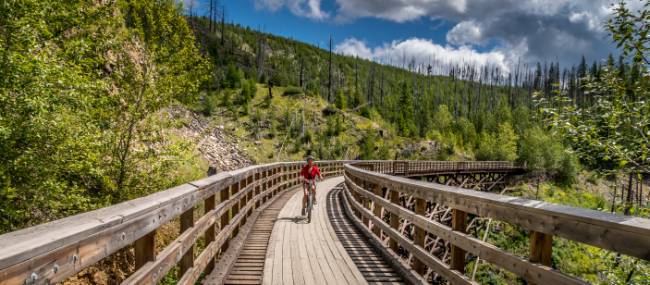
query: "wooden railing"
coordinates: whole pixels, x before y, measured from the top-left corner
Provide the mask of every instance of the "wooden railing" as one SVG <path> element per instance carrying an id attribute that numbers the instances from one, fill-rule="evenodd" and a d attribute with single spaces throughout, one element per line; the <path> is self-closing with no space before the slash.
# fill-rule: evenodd
<path id="1" fill-rule="evenodd" d="M 129 276 L 124 284 L 154 284 L 161 279 L 175 266 L 179 265 L 179 284 L 193 284 L 203 272 L 210 272 L 221 252 L 228 248 L 228 241 L 236 235 L 239 227 L 245 223 L 252 210 L 263 204 L 268 203 L 281 192 L 297 184 L 299 171 L 302 162 L 292 163 L 277 163 L 250 167 L 230 172 L 224 172 L 207 178 L 182 185 L 138 199 L 10 233 L 0 236 L 0 284 L 51 284 L 60 282 L 123 248 L 134 246 L 136 272 Z M 180 217 L 180 236 L 158 253 L 155 249 L 155 233 L 160 226 Z M 324 161 L 318 163 L 324 176 L 342 175 L 344 161 Z M 204 237 L 205 247 L 195 258 L 194 249 L 199 237 Z M 194 217 L 196 208 L 202 205 L 204 210 L 200 217 Z"/>
<path id="2" fill-rule="evenodd" d="M 456 173 L 496 172 L 516 172 L 525 170 L 526 165 L 512 162 L 502 161 L 461 161 L 457 162 L 451 161 L 364 161 L 353 163 L 356 167 L 381 173 L 408 177 L 415 176 L 421 176 L 431 174 Z"/>
<path id="3" fill-rule="evenodd" d="M 650 220 L 636 217 L 623 216 L 514 197 L 470 190 L 419 181 L 387 174 L 408 175 L 413 169 L 410 165 L 422 172 L 430 171 L 442 166 L 436 163 L 424 162 L 364 162 L 345 166 L 346 188 L 344 200 L 357 218 L 356 222 L 366 227 L 382 243 L 381 236 L 388 237 L 388 246 L 395 255 L 407 251 L 414 260 L 413 269 L 420 274 L 425 274 L 425 266 L 442 276 L 452 284 L 476 284 L 465 275 L 466 254 L 469 253 L 525 279 L 532 284 L 583 284 L 587 282 L 550 268 L 553 236 L 560 237 L 650 261 Z M 513 254 L 465 233 L 469 214 L 507 222 L 530 231 L 530 254 L 527 259 Z M 443 262 L 425 249 L 425 236 L 428 232 L 451 243 L 451 258 L 449 263 Z M 452 209 L 451 226 L 431 220 L 425 215 L 427 204 L 444 204 Z M 501 169 L 517 166 L 504 163 L 488 162 L 488 167 L 481 169 L 478 163 L 467 163 L 454 166 L 447 164 L 445 171 L 457 166 L 463 170 L 470 169 L 486 170 L 490 168 Z M 412 238 L 405 236 L 398 230 L 401 222 L 408 222 L 415 227 Z M 415 199 L 415 209 L 407 209 L 400 201 L 400 194 Z M 388 214 L 388 222 L 384 221 L 383 211 Z"/>

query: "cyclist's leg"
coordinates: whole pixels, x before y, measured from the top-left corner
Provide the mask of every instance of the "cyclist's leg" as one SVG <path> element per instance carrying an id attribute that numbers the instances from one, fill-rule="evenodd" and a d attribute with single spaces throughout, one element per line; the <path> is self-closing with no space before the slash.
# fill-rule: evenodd
<path id="1" fill-rule="evenodd" d="M 315 182 L 313 182 L 310 187 L 313 195 L 313 204 L 316 205 L 317 205 L 316 192 L 316 186 Z"/>

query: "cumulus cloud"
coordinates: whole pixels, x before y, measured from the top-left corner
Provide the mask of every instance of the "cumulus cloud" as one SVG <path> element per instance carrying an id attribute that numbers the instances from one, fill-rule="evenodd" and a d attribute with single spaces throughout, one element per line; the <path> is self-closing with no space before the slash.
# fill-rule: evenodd
<path id="1" fill-rule="evenodd" d="M 323 20 L 329 17 L 329 13 L 321 9 L 321 0 L 254 0 L 254 2 L 256 9 L 266 9 L 274 12 L 284 7 L 288 8 L 292 13 L 298 16 L 304 17 L 316 20 Z"/>
<path id="2" fill-rule="evenodd" d="M 611 13 L 613 0 L 478 0 L 328 0 L 336 3 L 336 7 L 330 11 L 321 10 L 321 2 L 326 0 L 254 0 L 258 8 L 277 10 L 285 7 L 297 15 L 318 20 L 332 19 L 346 24 L 360 18 L 377 18 L 400 23 L 432 19 L 444 21 L 455 25 L 446 33 L 446 45 L 451 45 L 454 50 L 484 48 L 488 42 L 493 52 L 503 54 L 509 62 L 558 61 L 564 66 L 575 64 L 583 55 L 590 60 L 598 60 L 606 57 L 608 53 L 617 51 L 603 27 L 604 22 Z M 626 0 L 632 10 L 643 7 L 644 0 Z M 348 49 L 357 51 L 362 55 L 366 55 L 357 42 L 347 42 Z"/>
<path id="3" fill-rule="evenodd" d="M 437 11 L 443 14 L 457 14 L 465 12 L 467 4 L 465 0 L 385 0 L 381 1 L 371 0 L 335 0 L 339 7 L 337 19 L 342 20 L 349 20 L 362 17 L 374 17 L 399 22 L 405 22 L 415 20 L 431 14 L 431 11 Z"/>
<path id="4" fill-rule="evenodd" d="M 482 36 L 481 28 L 473 21 L 463 21 L 454 26 L 447 34 L 446 37 L 447 42 L 453 44 L 457 45 L 476 44 L 481 44 L 484 40 Z"/>
<path id="5" fill-rule="evenodd" d="M 509 72 L 509 65 L 504 54 L 499 51 L 479 52 L 467 46 L 462 46 L 457 48 L 448 46 L 442 46 L 426 39 L 418 38 L 412 38 L 401 41 L 394 41 L 372 48 L 367 46 L 366 43 L 355 38 L 348 38 L 334 48 L 337 53 L 354 56 L 358 56 L 367 59 L 392 64 L 398 66 L 413 62 L 417 65 L 434 62 L 439 65 L 462 64 L 469 64 L 481 66 L 489 65 L 498 67 L 505 72 Z"/>
<path id="6" fill-rule="evenodd" d="M 365 44 L 366 43 L 355 38 L 348 38 L 339 44 L 335 46 L 335 52 L 341 54 L 363 58 L 371 60 L 374 60 L 374 54 L 372 50 Z"/>
<path id="7" fill-rule="evenodd" d="M 563 64 L 572 64 L 584 54 L 588 58 L 594 60 L 603 58 L 616 49 L 602 27 L 604 22 L 611 13 L 611 0 L 593 0 L 585 1 L 563 0 L 503 0 L 481 1 L 433 0 L 336 0 L 339 6 L 337 17 L 351 21 L 358 18 L 371 17 L 400 22 L 404 22 L 425 19 L 436 19 L 443 20 L 456 24 L 446 34 L 447 43 L 457 47 L 466 45 L 481 46 L 487 42 L 494 43 L 494 50 L 503 52 L 511 61 L 518 61 L 511 57 L 516 53 L 528 61 L 559 61 Z M 643 3 L 639 0 L 628 0 L 633 9 Z M 519 49 L 512 53 L 506 51 L 515 48 Z M 526 54 L 519 54 L 524 49 Z"/>

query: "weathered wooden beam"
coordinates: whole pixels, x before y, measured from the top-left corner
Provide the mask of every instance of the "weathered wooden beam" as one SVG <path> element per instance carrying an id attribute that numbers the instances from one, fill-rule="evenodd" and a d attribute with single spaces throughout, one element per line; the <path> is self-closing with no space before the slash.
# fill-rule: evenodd
<path id="1" fill-rule="evenodd" d="M 389 217 L 390 226 L 397 231 L 399 228 L 399 218 L 398 214 L 390 213 L 390 219 Z M 399 192 L 396 191 L 392 189 L 390 189 L 389 198 L 390 196 L 390 202 L 395 205 L 399 205 Z M 390 247 L 393 252 L 397 252 L 398 248 L 398 243 L 396 242 L 398 241 L 393 238 L 391 238 L 389 244 Z"/>
<path id="2" fill-rule="evenodd" d="M 180 279 L 186 271 L 193 266 L 194 256 L 194 246 L 193 243 L 183 256 L 180 261 L 178 275 Z M 194 226 L 194 206 L 182 214 L 180 218 L 180 232 L 181 234 L 188 230 Z"/>
<path id="3" fill-rule="evenodd" d="M 230 218 L 232 211 L 232 209 L 228 209 L 225 213 L 221 215 L 220 220 L 220 231 L 221 233 L 224 229 L 229 223 Z M 230 187 L 229 187 L 220 192 L 220 202 L 222 203 L 230 198 Z M 227 240 L 226 240 L 223 245 L 221 249 L 222 252 L 226 250 L 228 245 Z"/>
<path id="4" fill-rule="evenodd" d="M 540 263 L 550 267 L 552 263 L 552 245 L 553 235 L 532 231 L 530 235 L 530 254 L 529 261 L 536 263 Z"/>
<path id="5" fill-rule="evenodd" d="M 414 244 L 424 248 L 425 232 L 421 227 L 414 225 L 415 229 L 414 230 Z M 426 215 L 426 201 L 422 199 L 416 198 L 415 201 L 415 213 L 419 215 Z M 426 269 L 424 265 L 421 261 L 414 257 L 413 262 L 413 269 L 420 274 L 423 275 L 426 273 Z"/>
<path id="6" fill-rule="evenodd" d="M 215 195 L 213 195 L 204 200 L 204 215 L 207 215 L 211 211 L 215 209 L 216 203 L 216 199 Z M 204 238 L 205 244 L 209 244 L 214 241 L 216 233 L 215 228 L 215 224 L 211 224 L 208 228 L 204 233 Z M 207 262 L 206 268 L 206 273 L 211 272 L 214 267 L 215 261 L 214 257 Z"/>
<path id="7" fill-rule="evenodd" d="M 137 271 L 126 280 L 123 284 L 153 284 L 160 280 L 168 272 L 176 265 L 178 256 L 185 254 L 191 245 L 195 244 L 199 234 L 205 231 L 209 225 L 215 223 L 218 217 L 226 213 L 233 205 L 237 204 L 240 198 L 250 190 L 250 187 L 227 200 L 217 205 L 216 209 L 210 212 L 199 219 L 192 228 L 183 233 L 160 253 L 156 257 L 155 261 L 147 263 L 143 268 Z M 229 224 L 222 228 L 216 237 L 214 242 L 209 244 L 203 251 L 195 261 L 194 266 L 186 272 L 180 280 L 195 280 L 203 272 L 208 260 L 216 256 L 217 252 L 220 248 L 224 248 L 225 244 L 234 231 L 235 226 L 240 225 L 246 211 L 252 207 L 253 203 L 245 206 L 240 213 L 232 217 Z M 276 189 L 269 189 L 268 193 Z"/>
<path id="8" fill-rule="evenodd" d="M 375 202 L 372 203 L 373 207 L 373 214 L 377 217 L 382 218 L 382 208 L 380 204 Z M 382 196 L 382 190 L 381 186 L 377 184 L 373 184 L 373 190 L 374 194 L 378 196 Z M 377 237 L 381 237 L 381 230 L 378 226 L 373 223 L 372 231 Z"/>
<path id="9" fill-rule="evenodd" d="M 451 269 L 464 273 L 466 263 L 465 261 L 466 251 L 452 243 L 451 248 Z M 466 233 L 467 221 L 467 213 L 463 211 L 456 209 L 452 209 L 452 230 L 457 231 L 462 233 Z"/>
<path id="10" fill-rule="evenodd" d="M 240 182 L 236 182 L 231 185 L 231 196 L 235 196 L 239 190 L 240 184 Z M 232 217 L 238 214 L 239 214 L 240 204 L 239 200 L 237 200 L 237 201 L 233 206 L 231 210 Z M 237 226 L 234 227 L 233 236 L 237 234 Z"/>
<path id="11" fill-rule="evenodd" d="M 460 274 L 457 271 L 451 270 L 447 264 L 429 254 L 425 249 L 416 245 L 411 241 L 404 237 L 394 228 L 373 215 L 369 210 L 363 209 L 362 205 L 350 198 L 351 196 L 350 191 L 344 191 L 344 201 L 354 209 L 356 208 L 363 215 L 370 219 L 380 227 L 382 228 L 383 232 L 389 236 L 393 240 L 403 247 L 426 265 L 449 280 L 451 284 L 477 284 L 476 282 L 470 281 L 467 277 Z"/>
<path id="12" fill-rule="evenodd" d="M 144 266 L 148 262 L 155 260 L 155 239 L 156 231 L 153 231 L 137 240 L 134 245 L 135 261 L 135 266 L 136 270 Z"/>
<path id="13" fill-rule="evenodd" d="M 391 189 L 398 189 L 405 194 L 420 198 L 436 203 L 441 204 L 486 218 L 492 218 L 520 226 L 529 230 L 550 234 L 639 258 L 650 260 L 650 226 L 650 219 L 617 215 L 586 209 L 572 207 L 515 197 L 471 190 L 420 181 L 415 181 L 410 179 L 370 172 L 350 165 L 346 165 L 346 174 L 355 178 L 360 177 L 369 182 L 381 184 Z"/>
<path id="14" fill-rule="evenodd" d="M 347 189 L 365 196 L 372 200 L 383 207 L 385 211 L 396 214 L 411 222 L 415 225 L 436 236 L 436 245 L 439 238 L 454 242 L 454 244 L 475 255 L 480 257 L 484 260 L 516 274 L 531 282 L 538 284 L 588 284 L 588 283 L 542 265 L 534 263 L 496 247 L 479 239 L 472 237 L 471 235 L 452 230 L 452 228 L 430 219 L 426 216 L 419 215 L 398 205 L 394 204 L 384 197 L 374 195 L 358 186 L 350 183 L 346 183 Z"/>

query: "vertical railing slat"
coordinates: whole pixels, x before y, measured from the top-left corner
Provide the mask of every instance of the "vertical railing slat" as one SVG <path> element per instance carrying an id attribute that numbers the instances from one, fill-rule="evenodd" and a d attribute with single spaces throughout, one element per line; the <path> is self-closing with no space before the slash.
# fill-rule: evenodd
<path id="1" fill-rule="evenodd" d="M 147 262 L 154 261 L 155 257 L 155 238 L 156 232 L 155 230 L 137 240 L 136 241 L 134 246 L 135 252 L 135 266 L 136 270 L 143 267 Z"/>
<path id="2" fill-rule="evenodd" d="M 212 195 L 204 200 L 204 213 L 206 214 L 214 209 L 216 205 L 216 199 L 215 195 Z M 205 231 L 204 236 L 205 244 L 207 245 L 214 241 L 216 232 L 215 231 L 215 224 L 209 226 L 207 230 Z M 206 273 L 210 273 L 213 269 L 215 264 L 215 258 L 213 257 L 208 263 L 205 270 Z"/>
<path id="3" fill-rule="evenodd" d="M 424 244 L 425 240 L 425 232 L 422 228 L 415 226 L 414 239 L 414 244 L 422 247 L 423 249 L 425 246 Z M 426 200 L 417 198 L 415 200 L 415 213 L 422 216 L 426 215 Z M 414 260 L 413 267 L 415 271 L 422 275 L 426 272 L 424 264 L 416 258 Z"/>
<path id="4" fill-rule="evenodd" d="M 390 218 L 389 222 L 391 227 L 396 230 L 399 230 L 399 217 L 398 215 L 394 213 L 390 213 Z M 390 202 L 394 204 L 399 206 L 399 192 L 392 190 L 390 190 L 389 194 Z M 398 244 L 397 241 L 391 238 L 389 244 L 390 248 L 394 251 L 392 252 L 397 252 L 398 248 Z"/>
<path id="5" fill-rule="evenodd" d="M 459 271 L 464 274 L 465 264 L 465 259 L 466 251 L 459 247 L 452 244 L 451 249 L 451 263 L 450 265 L 451 269 Z M 456 209 L 452 209 L 452 230 L 457 231 L 464 233 L 466 232 L 467 222 L 467 213 L 463 211 Z"/>
<path id="6" fill-rule="evenodd" d="M 193 267 L 194 255 L 194 245 L 192 245 L 183 256 L 181 259 L 178 275 L 179 280 L 184 274 L 188 270 Z M 191 207 L 183 213 L 180 218 L 180 222 L 181 224 L 180 229 L 180 233 L 182 233 L 194 226 L 194 207 Z"/>

